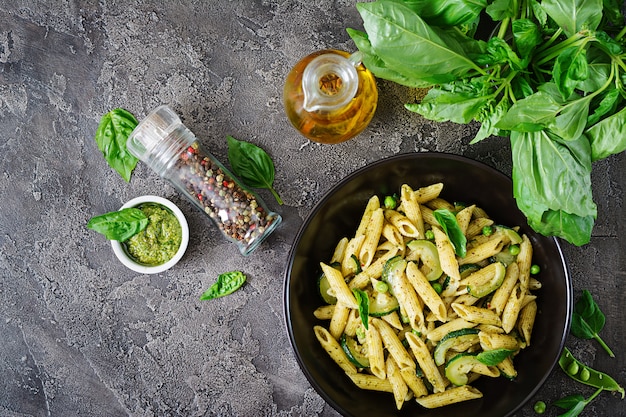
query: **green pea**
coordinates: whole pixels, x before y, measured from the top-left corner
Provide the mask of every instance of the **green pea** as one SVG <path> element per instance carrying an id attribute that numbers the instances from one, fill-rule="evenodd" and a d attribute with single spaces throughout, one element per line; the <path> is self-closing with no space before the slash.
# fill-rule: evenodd
<path id="1" fill-rule="evenodd" d="M 434 238 L 434 232 L 430 229 L 426 231 L 425 234 L 426 239 L 431 240 L 435 239 Z"/>
<path id="2" fill-rule="evenodd" d="M 443 286 L 439 282 L 435 282 L 431 284 L 433 288 L 437 294 L 441 294 L 443 290 Z"/>
<path id="3" fill-rule="evenodd" d="M 519 254 L 520 253 L 520 249 L 519 245 L 511 245 L 509 248 L 509 253 L 514 256 Z"/>
<path id="4" fill-rule="evenodd" d="M 530 273 L 534 275 L 539 273 L 540 272 L 540 268 L 539 265 L 533 264 L 530 269 Z"/>
<path id="5" fill-rule="evenodd" d="M 579 377 L 581 381 L 588 381 L 590 378 L 590 372 L 588 368 L 586 367 L 584 367 L 580 372 L 580 373 Z"/>
<path id="6" fill-rule="evenodd" d="M 490 226 L 484 226 L 482 229 L 482 234 L 486 236 L 489 236 L 493 234 L 494 228 Z"/>
<path id="7" fill-rule="evenodd" d="M 386 196 L 384 200 L 384 204 L 385 208 L 390 209 L 395 209 L 397 206 L 397 199 L 392 196 Z"/>
<path id="8" fill-rule="evenodd" d="M 542 401 L 537 401 L 534 405 L 534 409 L 535 413 L 539 414 L 543 414 L 546 410 L 546 403 Z"/>
<path id="9" fill-rule="evenodd" d="M 578 372 L 580 368 L 579 364 L 575 361 L 573 361 L 567 368 L 567 373 L 569 373 L 571 375 L 576 375 Z"/>

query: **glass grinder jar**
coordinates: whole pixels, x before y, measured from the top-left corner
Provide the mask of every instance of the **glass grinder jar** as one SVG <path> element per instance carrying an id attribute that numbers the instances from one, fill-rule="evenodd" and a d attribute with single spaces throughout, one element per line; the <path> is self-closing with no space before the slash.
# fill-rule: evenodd
<path id="1" fill-rule="evenodd" d="M 268 210 L 264 202 L 255 194 L 249 190 L 212 155 L 203 148 L 194 135 L 181 121 L 177 114 L 167 106 L 159 106 L 138 124 L 127 140 L 127 148 L 129 152 L 146 164 L 183 194 L 210 218 L 227 239 L 235 243 L 243 255 L 248 255 L 281 223 L 281 216 Z"/>

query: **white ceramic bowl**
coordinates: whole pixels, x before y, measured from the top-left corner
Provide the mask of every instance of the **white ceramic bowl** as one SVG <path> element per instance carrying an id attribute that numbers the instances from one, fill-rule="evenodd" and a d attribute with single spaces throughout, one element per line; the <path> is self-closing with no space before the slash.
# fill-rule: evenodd
<path id="1" fill-rule="evenodd" d="M 182 234 L 181 243 L 178 250 L 171 260 L 159 265 L 151 266 L 144 265 L 135 261 L 125 250 L 121 242 L 113 240 L 111 242 L 113 250 L 120 262 L 133 271 L 146 274 L 153 274 L 162 272 L 167 270 L 174 266 L 183 256 L 187 248 L 189 240 L 189 228 L 185 217 L 181 210 L 173 203 L 169 200 L 158 196 L 150 195 L 144 195 L 133 199 L 124 204 L 120 209 L 135 207 L 145 203 L 155 203 L 163 206 L 170 210 L 176 217 L 181 226 Z"/>

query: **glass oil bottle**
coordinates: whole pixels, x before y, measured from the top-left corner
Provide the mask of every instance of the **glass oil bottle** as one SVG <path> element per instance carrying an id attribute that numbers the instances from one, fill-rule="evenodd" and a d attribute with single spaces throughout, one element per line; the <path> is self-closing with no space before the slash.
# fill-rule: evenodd
<path id="1" fill-rule="evenodd" d="M 303 135 L 313 141 L 326 144 L 334 144 L 348 140 L 362 132 L 371 120 L 376 110 L 378 95 L 375 78 L 371 72 L 364 67 L 360 60 L 360 51 L 353 54 L 337 50 L 321 50 L 306 56 L 295 65 L 286 78 L 283 95 L 286 114 L 293 126 Z"/>

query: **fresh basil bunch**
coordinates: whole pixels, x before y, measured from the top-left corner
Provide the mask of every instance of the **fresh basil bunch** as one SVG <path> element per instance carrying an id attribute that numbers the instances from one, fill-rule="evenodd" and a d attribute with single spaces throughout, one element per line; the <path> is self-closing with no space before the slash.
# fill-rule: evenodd
<path id="1" fill-rule="evenodd" d="M 380 0 L 370 3 L 358 3 L 357 8 L 362 16 L 365 32 L 347 29 L 363 57 L 363 62 L 376 76 L 410 87 L 430 89 L 421 102 L 406 104 L 406 108 L 432 120 L 461 123 L 480 122 L 481 126 L 471 144 L 492 136 L 509 136 L 512 149 L 514 196 L 531 227 L 539 233 L 561 237 L 576 245 L 588 244 L 598 209 L 592 198 L 591 177 L 592 162 L 626 150 L 626 100 L 625 25 L 618 0 L 439 0 Z M 479 39 L 477 28 L 485 25 L 494 29 L 488 40 Z"/>

